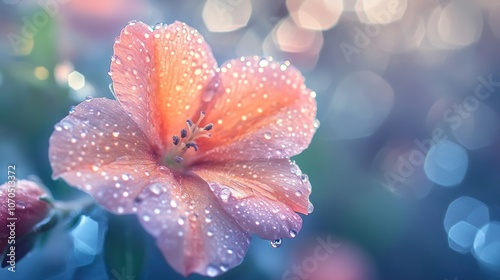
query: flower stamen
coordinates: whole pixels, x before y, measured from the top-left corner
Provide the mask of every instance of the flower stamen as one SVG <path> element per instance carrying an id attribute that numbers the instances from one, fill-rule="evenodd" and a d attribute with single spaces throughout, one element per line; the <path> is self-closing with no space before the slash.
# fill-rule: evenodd
<path id="1" fill-rule="evenodd" d="M 176 162 L 175 163 L 179 164 L 183 162 L 183 156 L 186 151 L 190 148 L 195 149 L 193 150 L 198 152 L 199 148 L 196 142 L 196 139 L 201 138 L 210 138 L 212 134 L 208 133 L 213 127 L 212 122 L 202 127 L 201 128 L 200 124 L 207 114 L 203 111 L 200 111 L 200 117 L 195 124 L 191 119 L 186 120 L 187 129 L 183 128 L 180 132 L 180 137 L 177 135 L 172 136 L 172 142 L 175 146 L 167 156 L 165 161 L 167 164 Z"/>

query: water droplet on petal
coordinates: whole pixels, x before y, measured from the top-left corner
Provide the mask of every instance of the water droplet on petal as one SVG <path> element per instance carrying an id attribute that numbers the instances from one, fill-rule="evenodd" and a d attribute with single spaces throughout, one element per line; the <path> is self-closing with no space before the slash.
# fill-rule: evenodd
<path id="1" fill-rule="evenodd" d="M 301 181 L 304 183 L 308 182 L 309 178 L 307 174 L 302 174 L 301 177 Z"/>
<path id="2" fill-rule="evenodd" d="M 57 131 L 62 131 L 62 127 L 58 122 L 55 126 L 54 124 L 54 129 Z"/>
<path id="3" fill-rule="evenodd" d="M 177 206 L 177 205 L 176 201 L 172 199 L 170 202 L 170 204 L 172 208 L 176 208 Z"/>
<path id="4" fill-rule="evenodd" d="M 214 277 L 218 275 L 219 273 L 218 269 L 212 265 L 209 265 L 206 270 L 206 272 L 207 276 L 212 277 Z"/>
<path id="5" fill-rule="evenodd" d="M 143 218 L 143 219 L 145 222 L 149 222 L 150 221 L 150 217 L 148 215 L 144 215 Z"/>
<path id="6" fill-rule="evenodd" d="M 157 195 L 161 194 L 164 190 L 162 186 L 158 183 L 154 183 L 149 186 L 149 190 L 154 194 Z"/>
<path id="7" fill-rule="evenodd" d="M 259 61 L 259 66 L 261 67 L 265 67 L 269 65 L 269 61 L 266 59 L 264 58 Z"/>
<path id="8" fill-rule="evenodd" d="M 282 239 L 275 239 L 277 240 L 272 240 L 270 243 L 273 248 L 279 248 L 282 244 Z"/>
<path id="9" fill-rule="evenodd" d="M 315 129 L 316 127 L 316 129 L 320 127 L 320 121 L 317 119 L 315 119 L 313 125 Z"/>
<path id="10" fill-rule="evenodd" d="M 313 213 L 314 209 L 314 205 L 310 202 L 309 202 L 308 207 L 307 211 L 308 209 L 308 214 L 309 214 Z"/>
<path id="11" fill-rule="evenodd" d="M 183 226 L 185 222 L 184 218 L 180 217 L 179 219 L 178 217 L 178 224 L 182 226 L 182 224 Z"/>
<path id="12" fill-rule="evenodd" d="M 207 231 L 207 236 L 212 237 L 213 236 L 213 232 L 211 231 Z"/>
<path id="13" fill-rule="evenodd" d="M 290 229 L 289 231 L 290 237 L 294 238 L 295 237 L 297 236 L 297 231 L 294 229 Z"/>
<path id="14" fill-rule="evenodd" d="M 264 133 L 264 137 L 266 140 L 270 140 L 272 136 L 270 132 L 266 132 Z"/>
<path id="15" fill-rule="evenodd" d="M 69 114 L 71 114 L 75 113 L 75 106 L 71 106 L 69 109 Z"/>
<path id="16" fill-rule="evenodd" d="M 120 133 L 118 132 L 114 132 L 111 134 L 115 137 L 118 137 Z"/>
<path id="17" fill-rule="evenodd" d="M 16 208 L 21 209 L 25 209 L 25 205 L 24 202 L 18 201 L 16 205 Z"/>
<path id="18" fill-rule="evenodd" d="M 121 174 L 123 175 L 121 176 L 124 181 L 128 181 L 130 179 L 130 175 L 126 173 L 123 173 L 125 174 Z"/>
<path id="19" fill-rule="evenodd" d="M 90 102 L 93 98 L 93 97 L 89 95 L 85 97 L 85 101 Z"/>
<path id="20" fill-rule="evenodd" d="M 66 130 L 72 131 L 73 129 L 73 125 L 70 123 L 66 121 L 62 121 L 64 122 L 61 122 L 62 127 L 65 131 Z"/>
<path id="21" fill-rule="evenodd" d="M 222 200 L 222 201 L 226 203 L 227 202 L 229 197 L 231 196 L 231 191 L 227 188 L 223 188 L 225 189 L 222 189 L 219 195 L 219 196 Z"/>

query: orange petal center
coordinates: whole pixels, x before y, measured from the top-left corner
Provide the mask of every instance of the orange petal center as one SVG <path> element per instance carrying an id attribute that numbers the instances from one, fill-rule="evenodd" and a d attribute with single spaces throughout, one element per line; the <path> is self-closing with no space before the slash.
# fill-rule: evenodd
<path id="1" fill-rule="evenodd" d="M 212 134 L 208 132 L 214 127 L 212 123 L 202 126 L 201 125 L 202 120 L 205 118 L 206 114 L 204 111 L 200 111 L 200 117 L 195 124 L 191 119 L 186 119 L 186 128 L 181 129 L 179 135 L 172 135 L 172 141 L 174 146 L 169 150 L 164 158 L 163 157 L 162 163 L 175 170 L 182 169 L 185 155 L 185 154 L 191 147 L 196 153 L 198 149 L 197 141 L 201 138 L 210 138 Z"/>

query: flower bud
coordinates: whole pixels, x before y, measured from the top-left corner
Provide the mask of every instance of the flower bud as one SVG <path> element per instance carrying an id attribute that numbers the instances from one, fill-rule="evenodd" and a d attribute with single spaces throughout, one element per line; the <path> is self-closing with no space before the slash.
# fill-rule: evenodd
<path id="1" fill-rule="evenodd" d="M 28 180 L 19 180 L 15 184 L 5 183 L 0 186 L 0 254 L 5 251 L 6 246 L 16 246 L 21 238 L 33 231 L 33 227 L 45 218 L 49 212 L 51 205 L 47 202 L 39 198 L 47 196 L 46 191 L 36 183 Z"/>

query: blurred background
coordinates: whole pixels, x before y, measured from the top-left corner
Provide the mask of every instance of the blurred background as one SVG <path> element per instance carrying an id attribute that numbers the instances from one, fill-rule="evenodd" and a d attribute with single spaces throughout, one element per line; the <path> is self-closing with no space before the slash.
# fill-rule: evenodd
<path id="1" fill-rule="evenodd" d="M 307 86 L 317 92 L 319 129 L 309 149 L 295 159 L 313 185 L 311 199 L 315 207 L 314 214 L 305 217 L 302 231 L 294 240 L 286 239 L 278 249 L 256 237 L 242 264 L 218 278 L 223 279 L 309 279 L 313 280 L 438 279 L 500 279 L 500 154 L 499 128 L 500 100 L 500 0 L 278 0 L 186 0 L 182 1 L 96 0 L 0 0 L 0 164 L 6 168 L 0 175 L 1 183 L 7 180 L 7 163 L 18 164 L 18 178 L 35 178 L 48 187 L 55 199 L 68 200 L 84 195 L 61 181 L 53 181 L 47 155 L 49 138 L 54 124 L 68 114 L 68 109 L 88 96 L 112 98 L 108 73 L 114 39 L 129 20 L 141 20 L 151 25 L 179 20 L 198 29 L 210 44 L 218 62 L 245 55 L 273 56 L 277 60 L 288 60 L 303 72 Z M 34 249 L 18 263 L 16 274 L 0 269 L 0 279 L 161 279 L 184 279 L 167 264 L 151 238 L 140 226 L 135 216 L 114 216 L 97 207 L 78 219 L 69 227 L 57 227 L 38 241 Z M 196 274 L 189 279 L 203 279 Z M 337 246 L 324 246 L 329 242 Z"/>

